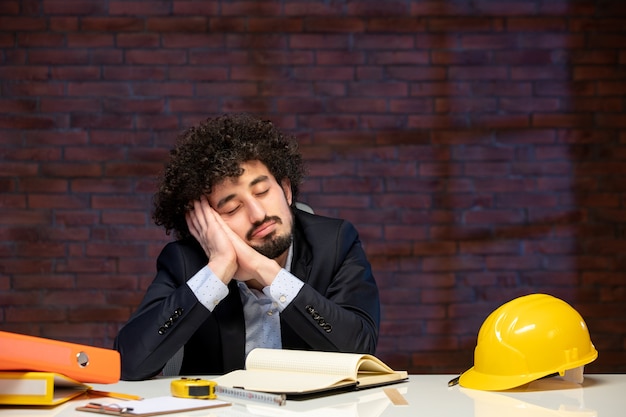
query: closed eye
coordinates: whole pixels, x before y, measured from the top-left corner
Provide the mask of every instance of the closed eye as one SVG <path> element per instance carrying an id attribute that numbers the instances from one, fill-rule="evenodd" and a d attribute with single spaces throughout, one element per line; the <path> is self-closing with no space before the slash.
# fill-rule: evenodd
<path id="1" fill-rule="evenodd" d="M 241 206 L 240 207 L 239 205 L 234 208 L 228 211 L 227 211 L 223 213 L 227 215 L 231 215 L 235 213 L 236 213 Z"/>

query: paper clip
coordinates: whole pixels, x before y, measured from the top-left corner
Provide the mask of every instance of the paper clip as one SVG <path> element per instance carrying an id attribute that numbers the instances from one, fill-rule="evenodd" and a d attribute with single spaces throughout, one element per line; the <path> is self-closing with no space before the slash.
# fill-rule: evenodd
<path id="1" fill-rule="evenodd" d="M 104 413 L 110 414 L 123 415 L 121 414 L 131 413 L 134 409 L 131 407 L 124 407 L 117 404 L 103 404 L 91 402 L 84 407 L 86 408 L 100 411 Z"/>

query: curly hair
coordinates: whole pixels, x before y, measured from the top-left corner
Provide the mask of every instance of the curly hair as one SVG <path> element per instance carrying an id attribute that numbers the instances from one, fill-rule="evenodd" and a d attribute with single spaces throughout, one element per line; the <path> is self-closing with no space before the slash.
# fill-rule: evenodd
<path id="1" fill-rule="evenodd" d="M 304 165 L 295 137 L 285 135 L 269 121 L 261 120 L 245 114 L 237 114 L 210 118 L 196 126 L 190 128 L 179 135 L 175 148 L 170 151 L 170 158 L 162 174 L 154 200 L 153 219 L 156 225 L 164 227 L 168 235 L 173 230 L 177 238 L 185 238 L 190 236 L 185 217 L 186 212 L 193 207 L 193 202 L 210 193 L 214 186 L 229 178 L 237 177 L 243 174 L 241 163 L 258 160 L 264 164 L 279 183 L 284 179 L 290 179 L 294 203 L 297 197 L 299 188 L 304 176 Z"/>

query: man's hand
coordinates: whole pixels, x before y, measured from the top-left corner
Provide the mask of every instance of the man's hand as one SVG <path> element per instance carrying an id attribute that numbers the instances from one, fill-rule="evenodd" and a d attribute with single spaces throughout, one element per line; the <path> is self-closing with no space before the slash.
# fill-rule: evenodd
<path id="1" fill-rule="evenodd" d="M 186 214 L 186 220 L 189 230 L 192 235 L 201 245 L 209 259 L 208 265 L 215 274 L 226 284 L 232 279 L 235 274 L 238 267 L 237 262 L 237 254 L 229 237 L 225 229 L 230 230 L 224 223 L 217 212 L 211 208 L 207 200 L 203 197 L 200 201 L 195 201 L 193 209 Z"/>
<path id="2" fill-rule="evenodd" d="M 234 278 L 240 281 L 248 281 L 250 286 L 262 287 L 269 286 L 282 267 L 274 260 L 267 257 L 258 252 L 234 232 L 216 212 L 215 219 L 229 239 L 236 253 L 238 268 Z"/>
<path id="3" fill-rule="evenodd" d="M 188 212 L 186 216 L 187 225 L 191 233 L 201 245 L 209 259 L 208 265 L 215 274 L 226 284 L 234 277 L 240 281 L 249 281 L 250 286 L 259 287 L 269 286 L 280 270 L 280 267 L 277 262 L 264 256 L 251 247 L 228 226 L 221 217 L 209 204 L 205 197 L 198 201 L 194 202 L 194 209 Z"/>

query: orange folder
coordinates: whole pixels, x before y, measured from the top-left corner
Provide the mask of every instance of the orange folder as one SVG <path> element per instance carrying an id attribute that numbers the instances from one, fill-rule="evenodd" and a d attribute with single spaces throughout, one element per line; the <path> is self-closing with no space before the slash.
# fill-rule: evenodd
<path id="1" fill-rule="evenodd" d="M 120 353 L 111 349 L 101 348 L 44 338 L 0 331 L 0 371 L 25 371 L 54 372 L 83 383 L 115 383 L 119 381 L 121 372 Z"/>

